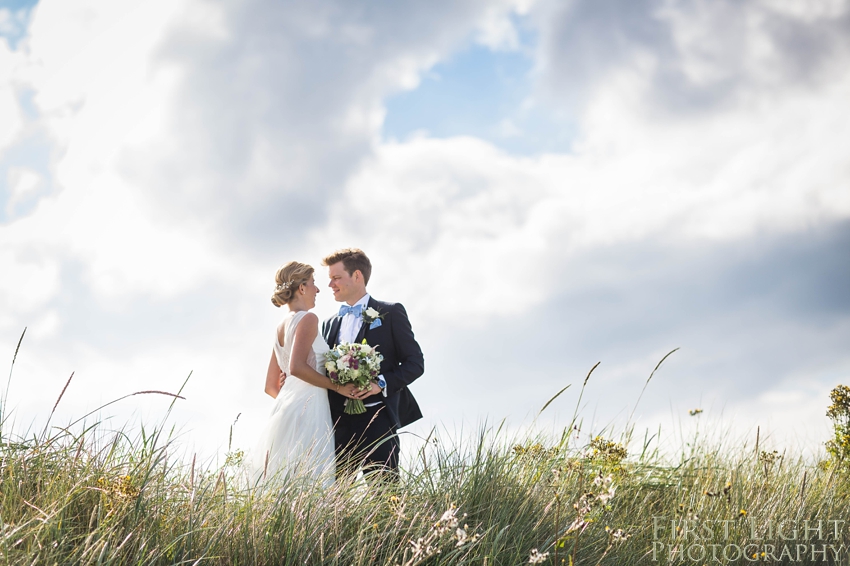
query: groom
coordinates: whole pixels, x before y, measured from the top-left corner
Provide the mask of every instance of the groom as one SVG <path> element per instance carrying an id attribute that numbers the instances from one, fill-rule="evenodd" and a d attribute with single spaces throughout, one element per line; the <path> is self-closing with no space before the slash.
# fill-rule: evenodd
<path id="1" fill-rule="evenodd" d="M 424 360 L 422 352 L 414 337 L 406 311 L 401 304 L 377 301 L 369 295 L 366 289 L 371 273 L 371 262 L 362 250 L 351 248 L 337 251 L 324 258 L 323 264 L 329 268 L 330 286 L 336 301 L 343 303 L 338 314 L 323 323 L 322 334 L 331 349 L 341 343 L 366 342 L 384 356 L 380 368 L 381 373 L 360 396 L 366 408 L 366 413 L 352 416 L 343 412 L 346 398 L 332 390 L 328 392 L 331 415 L 334 422 L 335 446 L 338 470 L 353 469 L 357 467 L 385 469 L 397 473 L 399 454 L 398 430 L 422 417 L 419 407 L 407 386 L 424 373 Z"/>

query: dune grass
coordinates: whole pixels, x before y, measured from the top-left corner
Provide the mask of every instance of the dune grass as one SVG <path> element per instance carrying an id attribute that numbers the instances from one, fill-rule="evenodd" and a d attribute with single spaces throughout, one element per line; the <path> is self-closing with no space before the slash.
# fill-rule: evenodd
<path id="1" fill-rule="evenodd" d="M 846 523 L 834 539 L 832 521 L 848 516 L 850 497 L 846 476 L 836 468 L 784 461 L 771 453 L 731 455 L 696 448 L 677 463 L 659 461 L 649 454 L 632 460 L 619 443 L 596 437 L 588 446 L 566 449 L 559 443 L 548 446 L 537 440 L 509 447 L 498 441 L 498 430 L 483 431 L 477 442 L 464 449 L 431 443 L 397 484 L 367 484 L 349 478 L 326 490 L 303 478 L 282 478 L 257 488 L 240 479 L 239 468 L 233 461 L 218 469 L 201 469 L 167 455 L 175 448 L 156 430 L 131 437 L 121 431 L 107 435 L 91 427 L 76 433 L 66 430 L 27 439 L 2 438 L 2 481 L 0 485 L 0 555 L 6 564 L 511 564 L 528 563 L 530 559 L 552 564 L 631 564 L 668 563 L 669 547 L 698 543 L 746 546 L 772 520 L 775 529 L 785 521 L 785 536 L 822 521 L 824 544 L 846 544 Z M 714 524 L 711 542 L 696 525 L 707 521 Z M 806 536 L 798 531 L 791 544 L 802 544 Z"/>
<path id="2" fill-rule="evenodd" d="M 256 564 L 401 565 L 438 564 L 517 565 L 526 563 L 592 565 L 751 563 L 847 563 L 848 523 L 836 523 L 850 516 L 850 485 L 842 461 L 808 462 L 750 448 L 734 451 L 695 441 L 672 460 L 647 447 L 628 453 L 630 430 L 616 439 L 597 436 L 580 443 L 575 436 L 575 418 L 559 438 L 506 439 L 500 428 L 483 428 L 473 442 L 456 443 L 432 436 L 403 471 L 397 484 L 346 478 L 325 489 L 305 477 L 274 478 L 257 486 L 245 480 L 238 453 L 231 453 L 221 467 L 204 467 L 172 455 L 180 452 L 164 426 L 135 432 L 105 430 L 104 425 L 48 427 L 40 434 L 18 437 L 0 421 L 0 562 L 7 564 Z"/>

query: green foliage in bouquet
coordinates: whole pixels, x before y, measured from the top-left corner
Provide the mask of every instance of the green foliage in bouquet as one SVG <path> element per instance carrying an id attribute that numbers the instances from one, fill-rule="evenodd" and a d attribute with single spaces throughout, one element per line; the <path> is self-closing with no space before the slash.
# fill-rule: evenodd
<path id="1" fill-rule="evenodd" d="M 340 385 L 354 383 L 361 392 L 370 388 L 372 380 L 376 379 L 380 372 L 380 366 L 383 356 L 377 352 L 377 347 L 370 347 L 365 339 L 360 343 L 341 343 L 327 353 L 325 367 L 331 380 Z M 362 414 L 367 410 L 360 399 L 347 399 L 344 410 L 345 414 Z"/>

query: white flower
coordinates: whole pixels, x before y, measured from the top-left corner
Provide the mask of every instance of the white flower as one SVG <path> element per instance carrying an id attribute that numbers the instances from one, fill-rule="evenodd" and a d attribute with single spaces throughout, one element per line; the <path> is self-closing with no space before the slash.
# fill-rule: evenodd
<path id="1" fill-rule="evenodd" d="M 617 529 L 611 533 L 612 542 L 617 543 L 622 543 L 632 535 L 627 534 L 621 529 Z"/>
<path id="2" fill-rule="evenodd" d="M 595 486 L 603 486 L 607 487 L 612 483 L 613 479 L 611 475 L 603 477 L 602 473 L 600 472 L 593 482 Z"/>
<path id="3" fill-rule="evenodd" d="M 574 520 L 568 528 L 565 534 L 569 534 L 576 531 L 582 531 L 586 528 L 589 523 L 583 519 L 579 517 Z"/>
<path id="4" fill-rule="evenodd" d="M 458 524 L 458 520 L 456 516 L 457 508 L 452 505 L 441 517 L 438 522 L 440 524 L 450 528 L 455 528 Z"/>
<path id="5" fill-rule="evenodd" d="M 539 564 L 545 562 L 548 558 L 549 552 L 540 553 L 537 548 L 533 548 L 530 553 L 528 564 Z"/>
<path id="6" fill-rule="evenodd" d="M 336 363 L 332 361 L 328 361 L 325 365 L 325 369 L 330 372 L 334 371 L 338 368 Z"/>
<path id="7" fill-rule="evenodd" d="M 601 504 L 605 504 L 614 497 L 616 488 L 615 486 L 611 486 L 606 493 L 604 492 L 597 495 L 597 499 Z"/>
<path id="8" fill-rule="evenodd" d="M 380 313 L 375 309 L 371 307 L 369 307 L 365 310 L 365 314 L 368 318 L 372 319 L 376 319 L 380 317 Z"/>

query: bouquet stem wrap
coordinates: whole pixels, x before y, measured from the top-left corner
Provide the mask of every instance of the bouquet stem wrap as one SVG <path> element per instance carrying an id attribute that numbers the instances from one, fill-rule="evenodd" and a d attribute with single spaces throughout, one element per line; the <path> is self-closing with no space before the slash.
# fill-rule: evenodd
<path id="1" fill-rule="evenodd" d="M 358 399 L 346 399 L 344 406 L 345 406 L 344 412 L 347 414 L 353 414 L 351 415 L 361 414 L 366 412 L 366 408 L 362 401 Z"/>
<path id="2" fill-rule="evenodd" d="M 365 339 L 360 343 L 343 343 L 326 353 L 326 359 L 325 368 L 330 379 L 338 385 L 354 384 L 361 392 L 371 388 L 371 383 L 380 374 L 380 366 L 383 356 L 377 352 L 377 347 L 369 346 Z M 366 408 L 360 399 L 346 399 L 344 413 L 352 415 L 365 413 Z"/>

